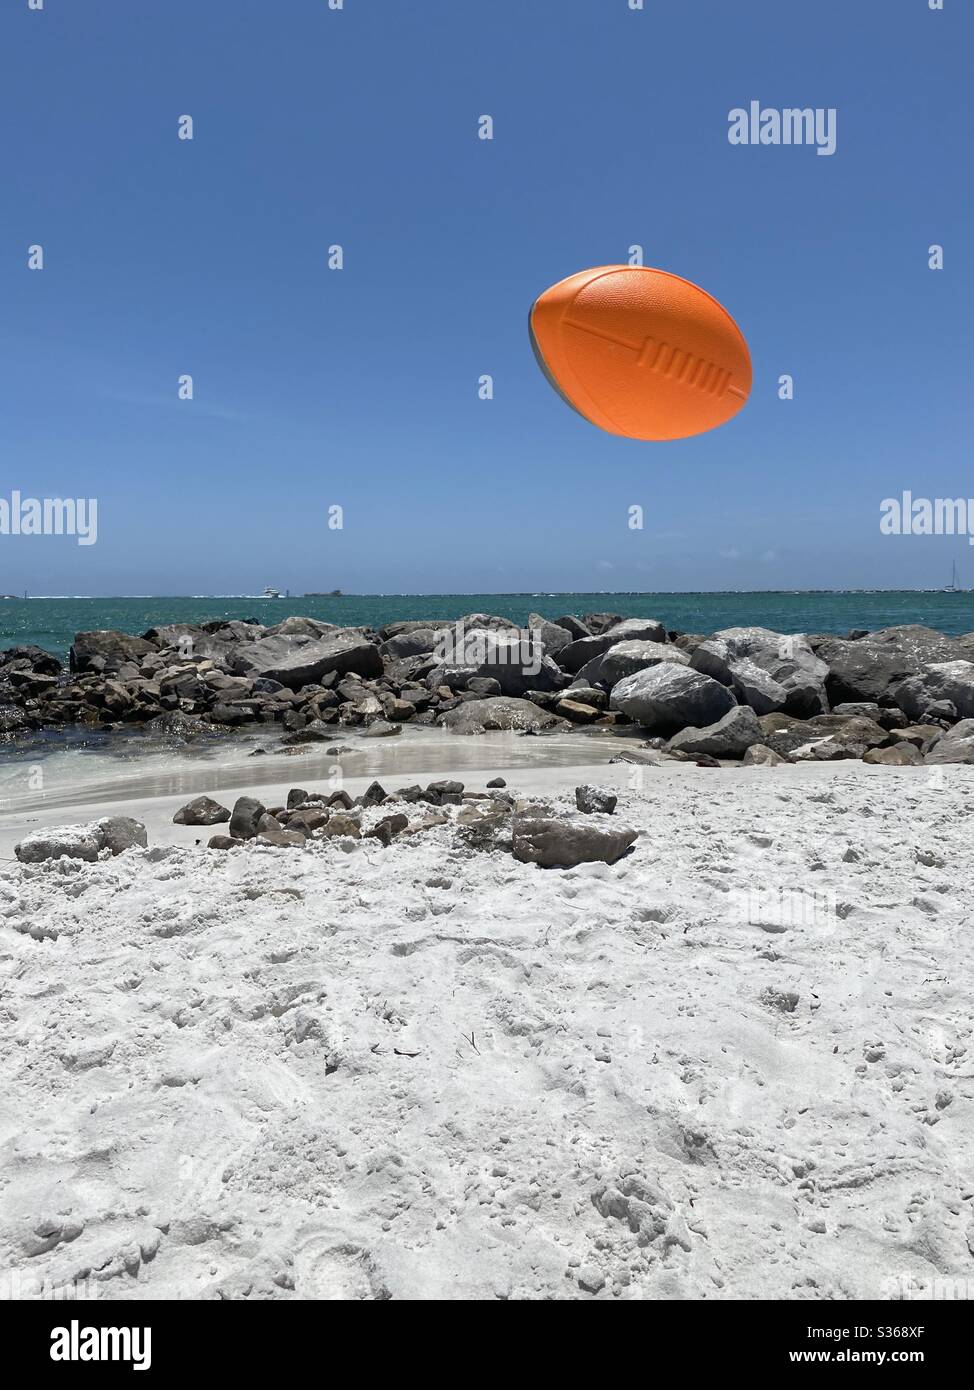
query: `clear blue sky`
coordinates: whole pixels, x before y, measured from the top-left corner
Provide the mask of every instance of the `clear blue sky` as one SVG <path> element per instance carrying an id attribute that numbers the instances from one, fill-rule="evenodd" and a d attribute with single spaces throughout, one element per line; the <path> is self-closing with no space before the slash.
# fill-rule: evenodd
<path id="1" fill-rule="evenodd" d="M 903 586 L 945 583 L 956 558 L 962 582 L 974 584 L 974 550 L 965 539 L 881 537 L 878 504 L 887 495 L 974 496 L 972 457 L 972 4 L 950 0 L 940 14 L 920 0 L 647 0 L 641 13 L 616 0 L 348 0 L 340 13 L 317 0 L 46 0 L 42 12 L 5 0 L 0 18 L 2 129 L 0 495 L 98 497 L 99 540 L 0 537 L 0 590 L 87 594 L 252 592 L 271 582 L 284 588 L 383 592 Z M 560 402 L 535 365 L 526 331 L 529 305 L 546 286 L 583 267 L 624 260 L 634 242 L 654 264 L 699 282 L 726 305 L 748 335 L 755 370 L 752 400 L 730 425 L 694 440 L 655 445 L 603 435 Z M 727 143 L 728 111 L 756 99 L 766 106 L 837 107 L 838 152 L 829 159 L 808 148 L 737 148 Z M 44 245 L 45 270 L 27 271 L 27 246 Z M 945 271 L 927 269 L 929 244 L 945 245 Z M 195 401 L 176 400 L 180 374 L 194 375 Z M 793 373 L 797 399 L 781 403 L 776 381 Z M 328 271 L 329 244 L 344 245 L 345 270 Z M 477 399 L 480 373 L 494 375 L 495 400 Z M 645 507 L 645 530 L 627 529 L 629 505 Z M 482 113 L 495 118 L 493 143 L 476 138 Z M 344 506 L 345 530 L 328 530 L 327 508 Z M 194 117 L 194 141 L 176 139 L 180 115 Z"/>

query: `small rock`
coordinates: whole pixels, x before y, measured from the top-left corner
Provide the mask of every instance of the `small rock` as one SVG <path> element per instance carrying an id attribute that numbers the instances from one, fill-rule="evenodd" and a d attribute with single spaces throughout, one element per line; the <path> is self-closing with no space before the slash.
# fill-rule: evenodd
<path id="1" fill-rule="evenodd" d="M 799 1002 L 798 992 L 782 990 L 770 986 L 761 991 L 760 1000 L 765 1006 L 781 1013 L 793 1013 L 796 1009 Z"/>
<path id="2" fill-rule="evenodd" d="M 382 719 L 377 719 L 368 726 L 364 733 L 363 737 L 370 738 L 390 737 L 402 734 L 403 730 L 401 724 L 394 724 Z"/>
<path id="3" fill-rule="evenodd" d="M 544 868 L 574 866 L 584 862 L 614 863 L 630 848 L 637 838 L 637 832 L 627 829 L 607 830 L 590 825 L 564 820 L 519 818 L 514 821 L 512 842 L 514 857 L 523 862 L 534 863 Z"/>
<path id="4" fill-rule="evenodd" d="M 173 817 L 173 823 L 194 826 L 207 826 L 212 824 L 229 822 L 231 817 L 230 810 L 208 796 L 203 795 L 192 800 L 177 810 Z"/>
<path id="5" fill-rule="evenodd" d="M 590 1293 L 598 1293 L 605 1285 L 605 1277 L 597 1267 L 589 1264 L 582 1267 L 578 1270 L 577 1280 L 579 1287 Z"/>
<path id="6" fill-rule="evenodd" d="M 229 826 L 230 835 L 234 838 L 239 840 L 253 838 L 258 832 L 258 824 L 266 809 L 257 799 L 243 795 L 235 803 L 231 816 Z"/>
<path id="7" fill-rule="evenodd" d="M 596 813 L 613 814 L 617 804 L 617 796 L 603 789 L 588 785 L 582 785 L 575 788 L 575 800 L 577 809 L 585 813 Z"/>

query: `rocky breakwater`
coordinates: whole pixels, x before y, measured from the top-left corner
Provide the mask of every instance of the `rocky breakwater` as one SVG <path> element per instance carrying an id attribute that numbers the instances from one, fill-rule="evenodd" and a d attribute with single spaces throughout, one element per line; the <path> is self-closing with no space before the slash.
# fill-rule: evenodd
<path id="1" fill-rule="evenodd" d="M 279 725 L 285 745 L 330 741 L 342 726 L 358 726 L 374 737 L 388 737 L 408 725 L 436 725 L 458 736 L 503 729 L 531 735 L 581 728 L 643 730 L 651 747 L 672 758 L 757 764 L 852 758 L 895 765 L 974 761 L 974 634 L 954 638 L 911 624 L 847 636 L 779 633 L 760 627 L 735 627 L 707 635 L 669 630 L 656 618 L 626 619 L 608 612 L 548 620 L 534 613 L 522 629 L 495 615 L 469 614 L 455 623 L 419 620 L 372 628 L 344 628 L 297 616 L 270 627 L 240 620 L 162 626 L 137 636 L 111 631 L 77 633 L 67 669 L 40 647 L 15 647 L 0 655 L 0 737 L 14 737 L 51 726 L 140 727 L 185 737 L 264 724 Z"/>

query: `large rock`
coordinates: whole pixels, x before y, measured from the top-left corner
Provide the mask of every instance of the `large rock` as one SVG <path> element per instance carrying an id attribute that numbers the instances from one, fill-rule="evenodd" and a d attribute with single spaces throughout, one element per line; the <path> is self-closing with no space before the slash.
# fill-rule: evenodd
<path id="1" fill-rule="evenodd" d="M 294 691 L 305 685 L 317 683 L 325 675 L 331 672 L 342 675 L 352 672 L 363 678 L 382 675 L 382 659 L 377 647 L 358 631 L 342 629 L 332 635 L 315 640 L 285 635 L 269 636 L 257 642 L 242 644 L 231 657 L 235 674 L 275 680 Z"/>
<path id="2" fill-rule="evenodd" d="M 613 644 L 612 637 L 604 636 L 587 636 L 574 640 L 558 652 L 558 663 L 561 668 L 574 675 L 579 673 L 588 663 L 602 656 Z"/>
<path id="3" fill-rule="evenodd" d="M 442 718 L 443 726 L 455 734 L 478 734 L 490 730 L 515 730 L 536 733 L 551 729 L 568 727 L 565 721 L 526 700 L 504 696 L 500 696 L 465 703 L 445 712 Z"/>
<path id="4" fill-rule="evenodd" d="M 582 620 L 590 632 L 595 635 L 600 635 L 606 632 L 623 621 L 622 615 L 607 612 L 584 614 Z"/>
<path id="5" fill-rule="evenodd" d="M 596 681 L 610 688 L 626 677 L 665 661 L 681 665 L 690 665 L 688 655 L 672 645 L 650 640 L 634 639 L 619 642 L 608 648 L 603 655 L 592 660 L 577 673 L 576 680 Z"/>
<path id="6" fill-rule="evenodd" d="M 72 824 L 64 826 L 48 828 L 31 832 L 15 845 L 15 855 L 20 862 L 31 864 L 65 857 L 93 862 L 97 859 L 102 847 L 101 837 L 96 824 Z"/>
<path id="7" fill-rule="evenodd" d="M 61 662 L 49 652 L 35 644 L 19 644 L 0 653 L 0 667 L 4 668 L 3 675 L 8 674 L 11 666 L 18 665 L 28 666 L 34 673 L 52 676 L 60 675 L 62 667 Z"/>
<path id="8" fill-rule="evenodd" d="M 612 688 L 611 704 L 641 725 L 651 730 L 671 732 L 691 726 L 699 728 L 715 723 L 736 706 L 735 698 L 726 687 L 699 671 L 670 662 L 655 665 L 624 679 Z"/>
<path id="9" fill-rule="evenodd" d="M 91 823 L 48 828 L 32 832 L 15 846 L 15 855 L 22 863 L 36 863 L 65 857 L 94 862 L 103 850 L 108 849 L 114 857 L 132 847 L 145 848 L 148 842 L 144 824 L 128 817 L 107 817 Z"/>
<path id="10" fill-rule="evenodd" d="M 537 613 L 531 613 L 528 618 L 527 625 L 529 629 L 537 634 L 546 653 L 551 655 L 555 655 L 574 640 L 574 634 L 564 627 L 556 623 L 547 620 Z"/>
<path id="11" fill-rule="evenodd" d="M 567 630 L 573 639 L 578 639 L 594 635 L 591 629 L 584 623 L 576 617 L 569 615 L 565 615 L 554 620 L 557 625 Z"/>
<path id="12" fill-rule="evenodd" d="M 613 624 L 604 635 L 611 637 L 615 642 L 642 641 L 663 644 L 667 643 L 667 632 L 664 623 L 653 619 L 629 618 Z"/>
<path id="13" fill-rule="evenodd" d="M 76 633 L 70 651 L 70 667 L 73 672 L 81 674 L 91 670 L 98 672 L 115 671 L 125 662 L 140 663 L 143 658 L 158 651 L 154 644 L 141 638 L 113 630 L 97 630 Z"/>
<path id="14" fill-rule="evenodd" d="M 871 701 L 887 705 L 893 703 L 892 688 L 916 674 L 929 663 L 950 662 L 959 652 L 950 639 L 932 629 L 917 625 L 903 625 L 874 632 L 858 640 L 826 639 L 817 644 L 817 655 L 829 666 L 826 687 L 832 705 L 847 702 Z"/>
<path id="15" fill-rule="evenodd" d="M 265 629 L 265 635 L 300 636 L 315 639 L 344 631 L 339 625 L 300 615 L 292 615 L 278 623 Z"/>
<path id="16" fill-rule="evenodd" d="M 767 767 L 785 765 L 788 761 L 766 745 L 761 743 L 750 746 L 742 758 L 742 766 L 756 766 Z"/>
<path id="17" fill-rule="evenodd" d="M 759 715 L 780 708 L 799 718 L 828 711 L 828 701 L 825 683 L 829 668 L 815 653 L 807 639 L 801 635 L 777 633 L 761 627 L 739 627 L 722 630 L 695 648 L 691 662 L 695 668 L 732 687 L 742 696 L 747 692 L 752 698 L 746 700 Z"/>
<path id="18" fill-rule="evenodd" d="M 608 829 L 576 821 L 553 819 L 534 819 L 519 817 L 513 821 L 512 840 L 514 857 L 523 862 L 534 863 L 544 868 L 571 867 L 584 862 L 614 863 L 628 850 L 637 838 L 637 832 L 627 829 Z"/>
<path id="19" fill-rule="evenodd" d="M 952 728 L 944 733 L 924 755 L 924 764 L 931 765 L 957 763 L 974 764 L 974 718 L 969 718 L 959 722 Z"/>
<path id="20" fill-rule="evenodd" d="M 963 719 L 974 717 L 974 663 L 966 660 L 955 660 L 949 662 L 928 664 L 919 674 L 904 681 L 893 692 L 896 703 L 910 719 L 920 722 L 930 706 L 939 701 L 947 700 L 953 704 L 959 717 Z"/>
<path id="21" fill-rule="evenodd" d="M 564 685 L 566 680 L 558 666 L 546 655 L 537 634 L 509 628 L 502 630 L 479 628 L 464 630 L 462 644 L 446 653 L 449 659 L 427 675 L 427 686 L 435 691 L 441 684 L 455 690 L 469 689 L 470 679 L 491 679 L 496 681 L 502 694 L 521 698 L 528 690 L 553 691 Z"/>
<path id="22" fill-rule="evenodd" d="M 235 803 L 229 825 L 230 835 L 236 839 L 250 839 L 257 835 L 261 819 L 266 813 L 266 809 L 260 801 L 253 797 L 241 796 Z"/>
<path id="23" fill-rule="evenodd" d="M 731 685 L 740 702 L 750 707 L 752 711 L 759 715 L 783 710 L 788 702 L 789 691 L 765 670 L 749 659 L 743 658 L 730 665 Z"/>
<path id="24" fill-rule="evenodd" d="M 192 826 L 207 826 L 219 823 L 229 822 L 231 815 L 230 810 L 209 796 L 201 795 L 177 810 L 173 817 L 173 823 Z"/>
<path id="25" fill-rule="evenodd" d="M 397 634 L 383 641 L 379 649 L 382 657 L 391 660 L 403 660 L 416 656 L 426 655 L 433 652 L 437 639 L 438 631 L 430 627 L 424 627 Z"/>
<path id="26" fill-rule="evenodd" d="M 900 742 L 891 747 L 870 749 L 866 751 L 862 759 L 863 763 L 890 766 L 915 766 L 923 764 L 923 757 L 920 751 L 910 743 Z"/>
<path id="27" fill-rule="evenodd" d="M 575 788 L 575 800 L 577 809 L 587 814 L 601 813 L 610 814 L 614 812 L 618 799 L 615 793 L 585 783 Z"/>
<path id="28" fill-rule="evenodd" d="M 763 742 L 764 732 L 753 709 L 746 706 L 739 706 L 731 710 L 714 724 L 703 728 L 687 728 L 676 734 L 668 745 L 668 751 L 686 753 L 692 755 L 708 754 L 718 758 L 742 758 L 748 749 Z"/>
<path id="29" fill-rule="evenodd" d="M 112 856 L 117 855 L 130 848 L 145 848 L 147 844 L 147 834 L 145 825 L 131 817 L 118 816 L 104 818 L 96 823 L 102 846 L 110 850 Z"/>

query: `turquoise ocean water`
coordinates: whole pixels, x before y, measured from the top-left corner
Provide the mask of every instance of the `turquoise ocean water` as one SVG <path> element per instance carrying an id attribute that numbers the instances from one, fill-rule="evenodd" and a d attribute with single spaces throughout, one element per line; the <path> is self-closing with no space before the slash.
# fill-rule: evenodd
<path id="1" fill-rule="evenodd" d="M 379 625 L 392 621 L 427 618 L 456 619 L 469 612 L 488 612 L 523 624 L 532 611 L 549 618 L 595 611 L 661 619 L 668 628 L 707 633 L 733 625 L 759 625 L 783 632 L 846 632 L 854 628 L 876 629 L 896 624 L 921 623 L 952 635 L 974 631 L 974 592 L 881 592 L 623 593 L 396 595 L 352 595 L 320 598 L 188 597 L 51 598 L 0 600 L 0 648 L 33 642 L 63 658 L 76 631 L 111 628 L 134 634 L 166 622 L 198 622 L 218 618 L 254 618 L 267 625 L 297 613 L 344 625 Z"/>

